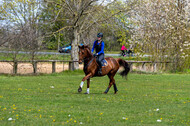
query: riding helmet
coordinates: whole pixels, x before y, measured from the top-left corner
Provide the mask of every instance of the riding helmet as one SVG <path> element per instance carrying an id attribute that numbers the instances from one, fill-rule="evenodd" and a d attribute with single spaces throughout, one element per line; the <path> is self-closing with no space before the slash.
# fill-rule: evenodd
<path id="1" fill-rule="evenodd" d="M 103 33 L 99 33 L 98 32 L 97 37 L 99 37 L 103 38 Z"/>

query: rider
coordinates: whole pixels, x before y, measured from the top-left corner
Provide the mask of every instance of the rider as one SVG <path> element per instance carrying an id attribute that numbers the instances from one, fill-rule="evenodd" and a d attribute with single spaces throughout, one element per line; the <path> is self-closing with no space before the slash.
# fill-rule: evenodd
<path id="1" fill-rule="evenodd" d="M 102 60 L 104 60 L 104 42 L 102 41 L 103 35 L 103 33 L 98 33 L 97 36 L 97 40 L 95 40 L 91 51 L 93 53 L 95 48 L 96 52 L 94 55 L 94 57 L 97 57 L 96 60 L 99 66 L 99 69 L 98 74 L 102 75 L 100 74 L 102 74 L 102 69 L 103 63 L 102 65 Z"/>

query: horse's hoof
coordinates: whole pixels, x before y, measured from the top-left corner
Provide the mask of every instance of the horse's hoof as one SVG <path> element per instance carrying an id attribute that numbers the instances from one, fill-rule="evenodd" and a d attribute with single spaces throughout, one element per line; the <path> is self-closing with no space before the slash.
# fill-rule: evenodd
<path id="1" fill-rule="evenodd" d="M 81 91 L 82 93 L 82 88 L 80 86 L 78 89 L 79 94 Z"/>
<path id="2" fill-rule="evenodd" d="M 86 92 L 86 93 L 83 94 L 90 94 Z"/>
<path id="3" fill-rule="evenodd" d="M 105 94 L 107 94 L 107 92 L 102 93 Z"/>

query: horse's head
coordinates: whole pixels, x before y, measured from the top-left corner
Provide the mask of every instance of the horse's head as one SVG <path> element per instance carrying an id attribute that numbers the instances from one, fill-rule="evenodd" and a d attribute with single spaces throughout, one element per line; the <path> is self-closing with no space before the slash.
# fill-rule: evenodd
<path id="1" fill-rule="evenodd" d="M 79 64 L 83 64 L 82 63 L 83 60 L 92 56 L 90 49 L 91 48 L 87 45 L 81 45 L 83 46 L 79 46 Z"/>

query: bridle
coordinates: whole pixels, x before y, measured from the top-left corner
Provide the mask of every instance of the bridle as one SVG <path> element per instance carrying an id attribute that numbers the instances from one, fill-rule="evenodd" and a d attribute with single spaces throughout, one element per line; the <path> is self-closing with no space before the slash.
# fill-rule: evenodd
<path id="1" fill-rule="evenodd" d="M 82 61 L 88 61 L 90 62 L 85 63 L 85 67 L 84 65 L 85 69 L 91 64 L 95 57 L 91 58 L 93 57 L 91 57 L 92 55 L 90 53 L 90 51 L 89 48 L 86 48 L 88 53 L 89 53 L 89 55 L 91 55 L 91 56 L 90 56 L 88 57 L 83 57 Z M 79 51 L 80 53 L 80 48 Z M 89 61 L 89 60 L 90 60 L 91 61 Z"/>

